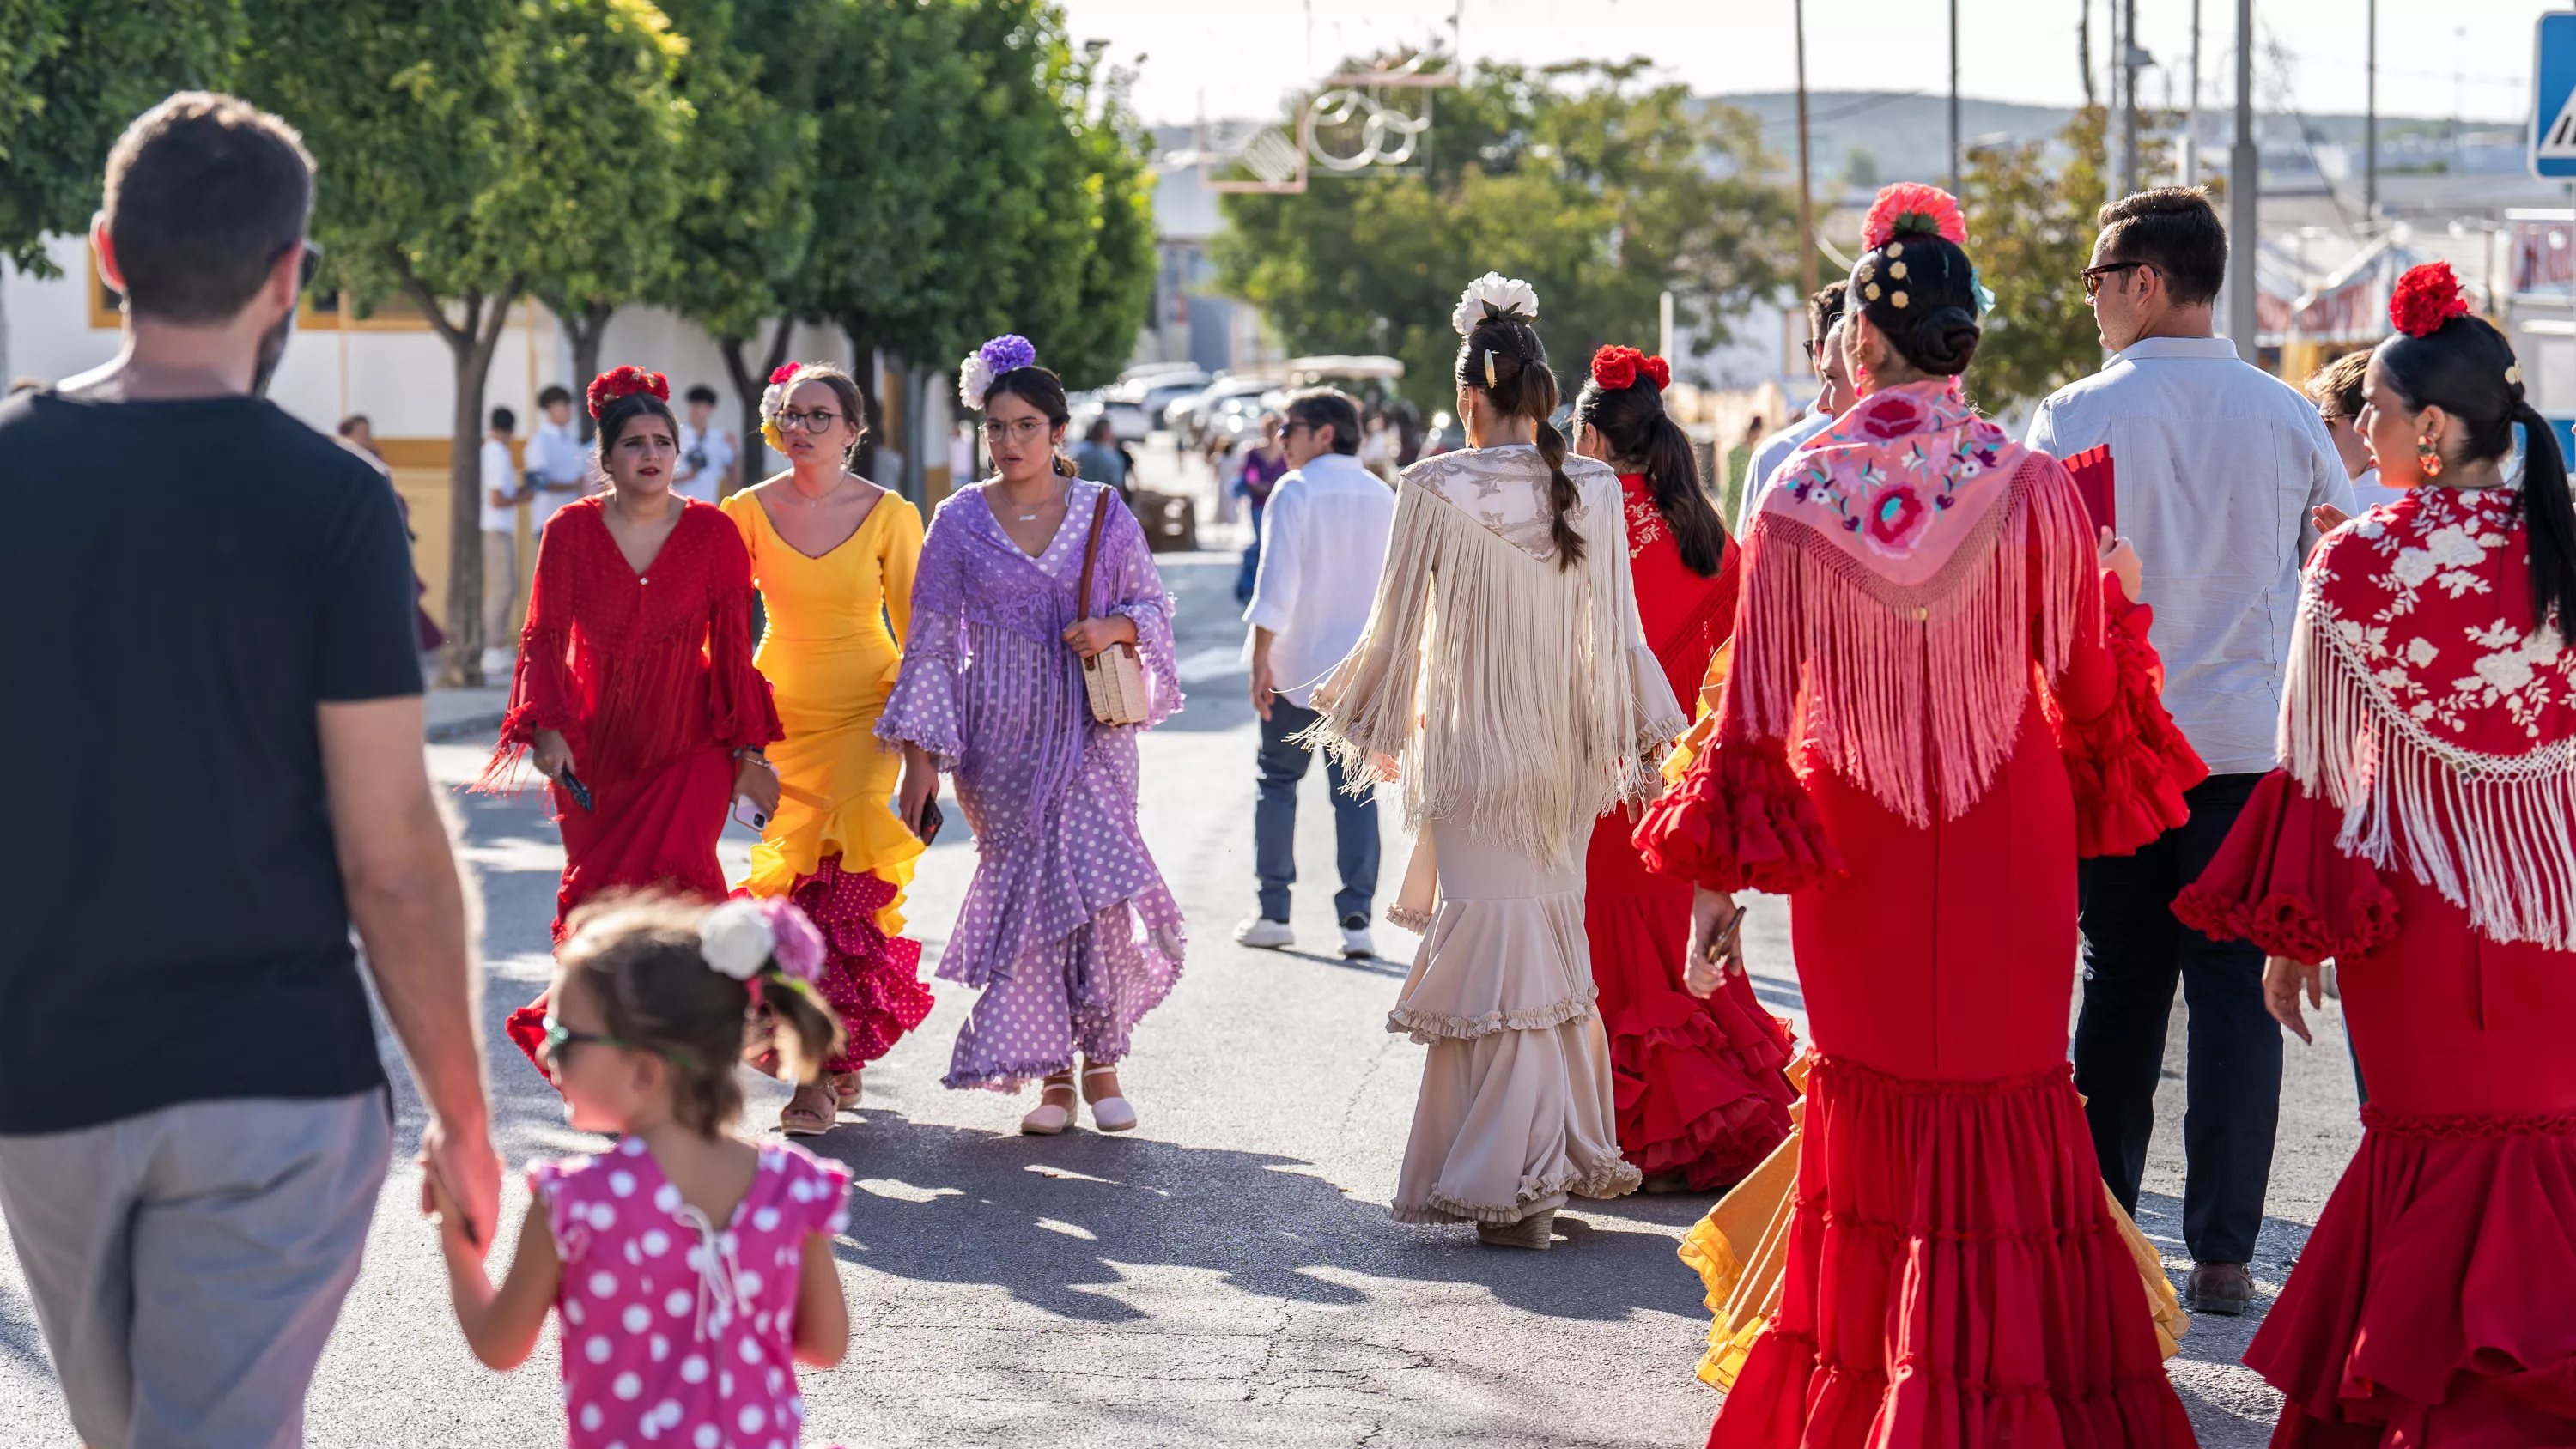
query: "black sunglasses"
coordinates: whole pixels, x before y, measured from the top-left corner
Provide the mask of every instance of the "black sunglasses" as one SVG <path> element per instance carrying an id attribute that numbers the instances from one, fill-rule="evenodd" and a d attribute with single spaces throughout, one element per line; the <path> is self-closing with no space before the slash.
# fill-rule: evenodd
<path id="1" fill-rule="evenodd" d="M 2096 298 L 2106 276 L 2141 268 L 2153 270 L 2154 264 L 2142 261 L 2126 261 L 2099 265 L 2085 268 L 2082 273 L 2086 298 L 2088 302 Z"/>
<path id="2" fill-rule="evenodd" d="M 308 239 L 302 239 L 280 249 L 277 255 L 281 257 L 300 245 L 302 253 L 299 265 L 298 295 L 311 289 L 324 253 L 320 245 Z"/>

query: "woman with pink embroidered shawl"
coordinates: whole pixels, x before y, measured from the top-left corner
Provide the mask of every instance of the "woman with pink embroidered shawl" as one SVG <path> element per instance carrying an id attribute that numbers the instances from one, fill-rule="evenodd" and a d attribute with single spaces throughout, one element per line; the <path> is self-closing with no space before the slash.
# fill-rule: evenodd
<path id="1" fill-rule="evenodd" d="M 1814 1043 L 1778 1310 L 1751 1343 L 1709 1442 L 1807 1449 L 1868 1445 L 2188 1445 L 2193 1433 L 2161 1366 L 2149 1299 L 2100 1176 L 2067 1062 L 2078 852 L 2133 850 L 2183 814 L 2180 791 L 2205 773 L 2160 707 L 2131 552 L 2094 541 L 2075 487 L 2056 459 L 2021 448 L 1962 402 L 1956 381 L 1975 351 L 1979 294 L 1953 199 L 1912 184 L 1881 193 L 1851 280 L 1844 341 L 1861 401 L 1789 460 L 1752 521 L 1717 739 L 1638 830 L 1651 867 L 1696 881 L 1692 957 L 1696 971 L 1719 965 L 1738 889 L 1790 893 L 1795 950 Z"/>
<path id="2" fill-rule="evenodd" d="M 2244 1359 L 2286 1396 L 2272 1441 L 2276 1449 L 2576 1445 L 2576 950 L 2576 654 L 2566 632 L 2576 613 L 2576 516 L 2551 428 L 2527 401 L 2510 346 L 2468 307 L 2445 263 L 2410 270 L 2391 297 L 2395 335 L 2371 356 L 2360 422 L 2384 481 L 2405 493 L 2330 534 L 2305 569 L 2283 704 L 2280 769 L 2263 779 L 2210 867 L 2176 899 L 2176 915 L 2212 936 L 2249 938 L 2267 951 L 2266 1004 L 2304 1039 L 2299 988 L 2316 998 L 2320 961 L 2336 961 L 2346 1021 L 2368 1091 L 2362 1142 Z M 2517 422 L 2528 439 L 2521 487 L 2501 472 Z"/>

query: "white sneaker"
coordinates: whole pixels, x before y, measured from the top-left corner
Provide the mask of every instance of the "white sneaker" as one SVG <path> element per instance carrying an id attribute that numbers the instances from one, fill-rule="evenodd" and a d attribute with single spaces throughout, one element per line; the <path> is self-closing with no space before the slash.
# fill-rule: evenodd
<path id="1" fill-rule="evenodd" d="M 1345 957 L 1351 959 L 1372 958 L 1377 955 L 1370 927 L 1366 917 L 1353 917 L 1341 927 L 1342 950 Z"/>
<path id="2" fill-rule="evenodd" d="M 1256 915 L 1245 919 L 1234 928 L 1233 937 L 1238 944 L 1250 947 L 1270 949 L 1282 948 L 1294 944 L 1295 936 L 1289 923 Z"/>
<path id="3" fill-rule="evenodd" d="M 488 681 L 495 676 L 507 674 L 512 668 L 514 661 L 514 652 L 508 649 L 487 647 L 481 654 L 481 668 Z"/>

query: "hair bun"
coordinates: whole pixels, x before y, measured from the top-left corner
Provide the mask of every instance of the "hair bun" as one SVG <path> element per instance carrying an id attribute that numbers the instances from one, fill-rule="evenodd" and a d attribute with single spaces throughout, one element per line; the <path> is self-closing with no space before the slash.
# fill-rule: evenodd
<path id="1" fill-rule="evenodd" d="M 1955 375 L 1967 369 L 1982 333 L 1973 315 L 1964 307 L 1949 305 L 1929 312 L 1916 322 L 1904 350 L 1911 361 L 1929 373 Z"/>

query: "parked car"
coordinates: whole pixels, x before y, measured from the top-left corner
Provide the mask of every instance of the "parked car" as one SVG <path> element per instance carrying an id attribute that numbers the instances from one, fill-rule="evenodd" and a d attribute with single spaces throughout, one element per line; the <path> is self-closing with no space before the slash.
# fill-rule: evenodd
<path id="1" fill-rule="evenodd" d="M 1142 442 L 1162 420 L 1165 407 L 1174 399 L 1202 390 L 1212 382 L 1208 374 L 1194 370 L 1160 372 L 1123 381 L 1104 391 L 1102 398 L 1102 414 L 1110 420 L 1114 435 L 1122 442 Z"/>
<path id="2" fill-rule="evenodd" d="M 1195 449 L 1204 446 L 1218 431 L 1216 424 L 1221 417 L 1230 416 L 1240 411 L 1243 399 L 1253 399 L 1254 416 L 1258 415 L 1258 399 L 1281 391 L 1277 379 L 1255 376 L 1231 375 L 1209 385 L 1183 409 L 1176 405 L 1169 423 L 1182 447 Z"/>

